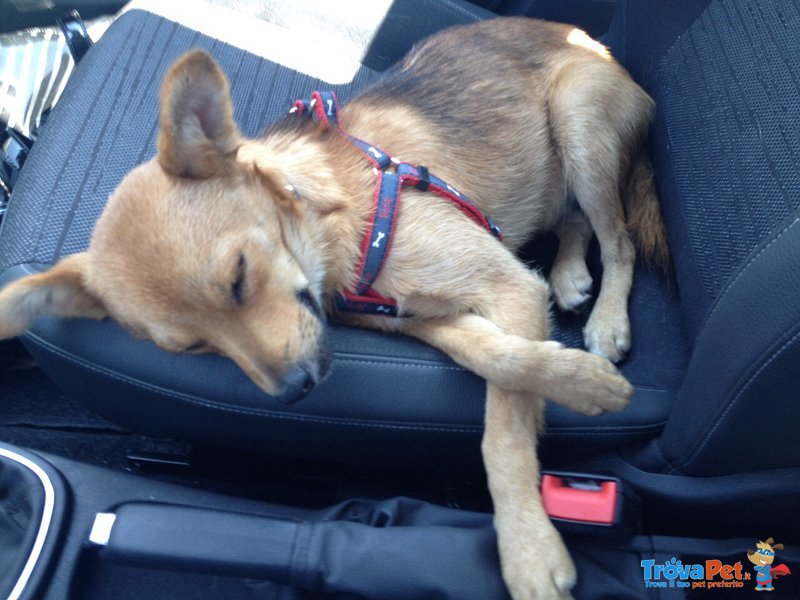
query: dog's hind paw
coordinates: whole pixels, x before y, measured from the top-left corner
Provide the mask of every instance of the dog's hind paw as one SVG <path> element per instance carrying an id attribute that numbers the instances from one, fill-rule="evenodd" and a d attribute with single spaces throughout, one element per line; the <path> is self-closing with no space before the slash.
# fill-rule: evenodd
<path id="1" fill-rule="evenodd" d="M 606 358 L 615 363 L 623 360 L 631 345 L 631 336 L 630 325 L 627 314 L 607 316 L 600 314 L 594 314 L 598 311 L 593 311 L 584 330 L 584 342 L 587 349 L 592 353 Z"/>
<path id="2" fill-rule="evenodd" d="M 578 349 L 561 348 L 553 351 L 542 373 L 546 375 L 542 392 L 551 400 L 579 413 L 592 416 L 610 412 L 617 412 L 627 407 L 634 390 L 630 383 L 624 378 L 612 363 L 602 357 Z"/>
<path id="3" fill-rule="evenodd" d="M 593 279 L 586 268 L 585 263 L 581 262 L 578 266 L 571 269 L 565 268 L 555 268 L 551 274 L 550 281 L 554 297 L 559 309 L 565 312 L 577 310 L 591 299 L 591 295 Z"/>

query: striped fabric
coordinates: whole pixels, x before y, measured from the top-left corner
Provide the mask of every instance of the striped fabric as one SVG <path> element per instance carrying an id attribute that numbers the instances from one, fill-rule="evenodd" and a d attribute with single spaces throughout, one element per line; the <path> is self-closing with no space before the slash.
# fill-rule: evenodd
<path id="1" fill-rule="evenodd" d="M 28 137 L 34 138 L 43 118 L 58 100 L 74 68 L 74 63 L 67 47 L 66 41 L 58 28 L 36 28 L 0 35 L 0 121 Z M 105 30 L 113 19 L 106 17 L 86 23 L 91 39 L 96 40 Z"/>
<path id="2" fill-rule="evenodd" d="M 700 330 L 715 301 L 755 247 L 800 210 L 800 70 L 800 3 L 769 0 L 713 0 L 704 13 L 678 38 L 660 62 L 658 87 L 651 91 L 658 107 L 654 156 L 688 331 L 694 335 Z"/>

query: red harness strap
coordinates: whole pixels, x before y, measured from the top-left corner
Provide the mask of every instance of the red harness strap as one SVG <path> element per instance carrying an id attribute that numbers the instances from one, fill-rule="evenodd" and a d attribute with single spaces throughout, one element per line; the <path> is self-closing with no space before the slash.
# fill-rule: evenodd
<path id="1" fill-rule="evenodd" d="M 317 122 L 335 125 L 348 140 L 361 151 L 373 166 L 376 173 L 376 186 L 373 198 L 373 209 L 361 245 L 361 256 L 357 270 L 357 281 L 352 291 L 344 291 L 335 304 L 337 309 L 344 312 L 390 316 L 398 316 L 397 302 L 378 293 L 372 287 L 382 268 L 391 246 L 401 192 L 404 187 L 412 186 L 422 191 L 429 191 L 449 201 L 474 221 L 502 241 L 502 232 L 495 223 L 454 187 L 431 174 L 426 167 L 398 161 L 379 148 L 346 133 L 339 124 L 337 99 L 333 92 L 315 92 L 309 100 L 297 100 L 292 107 L 289 114 L 309 116 Z"/>

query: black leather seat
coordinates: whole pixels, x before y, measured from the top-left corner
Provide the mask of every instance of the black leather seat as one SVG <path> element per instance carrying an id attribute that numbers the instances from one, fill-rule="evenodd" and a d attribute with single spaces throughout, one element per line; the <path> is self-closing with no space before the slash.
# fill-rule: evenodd
<path id="1" fill-rule="evenodd" d="M 797 113 L 796 75 L 798 23 L 795 8 L 762 0 L 730 4 L 717 0 L 681 0 L 664 5 L 652 1 L 621 3 L 609 42 L 660 105 L 652 143 L 660 190 L 675 258 L 675 280 L 638 265 L 630 305 L 634 347 L 622 369 L 637 389 L 630 408 L 621 413 L 588 419 L 550 405 L 544 446 L 546 462 L 564 463 L 624 448 L 636 465 L 652 471 L 708 475 L 800 465 L 800 447 L 790 415 L 800 376 L 799 244 L 800 141 L 791 120 Z M 308 459 L 435 468 L 475 468 L 478 464 L 485 384 L 441 354 L 413 340 L 334 326 L 331 339 L 335 357 L 331 376 L 306 399 L 292 407 L 262 393 L 228 360 L 215 356 L 178 356 L 131 338 L 114 323 L 41 319 L 24 339 L 31 353 L 58 383 L 104 415 L 135 430 Z M 22 172 L 0 235 L 0 283 L 49 266 L 62 256 L 84 249 L 109 193 L 130 168 L 154 155 L 158 90 L 165 70 L 183 52 L 194 47 L 208 48 L 229 75 L 239 126 L 251 137 L 286 111 L 292 100 L 318 88 L 333 88 L 343 101 L 374 80 L 418 39 L 448 25 L 493 16 L 473 6 L 455 1 L 396 0 L 376 28 L 351 82 L 324 81 L 142 9 L 123 14 L 83 59 Z M 553 338 L 578 347 L 588 310 L 579 315 L 556 315 Z M 301 31 L 289 31 L 290 54 L 307 53 L 312 63 L 326 51 Z M 546 270 L 553 253 L 552 240 L 545 239 L 526 249 L 525 259 Z M 755 456 L 748 447 L 778 438 L 783 445 L 781 455 Z M 348 40 L 348 14 L 327 33 Z M 652 11 L 659 11 L 664 25 L 650 34 Z M 591 251 L 595 281 L 600 281 L 596 248 Z"/>

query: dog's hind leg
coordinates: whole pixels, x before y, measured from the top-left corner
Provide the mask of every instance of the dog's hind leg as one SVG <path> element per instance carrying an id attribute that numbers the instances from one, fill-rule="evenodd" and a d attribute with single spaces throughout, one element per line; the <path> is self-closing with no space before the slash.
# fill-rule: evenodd
<path id="1" fill-rule="evenodd" d="M 622 210 L 621 200 L 613 185 L 606 183 L 607 189 L 601 190 L 590 182 L 576 183 L 576 195 L 585 200 L 579 200 L 589 219 L 600 243 L 603 272 L 600 292 L 584 330 L 584 339 L 587 349 L 614 362 L 621 360 L 630 348 L 631 342 L 630 325 L 628 315 L 628 299 L 632 283 L 635 257 L 635 250 L 628 234 Z"/>
<path id="2" fill-rule="evenodd" d="M 556 229 L 556 233 L 559 239 L 559 247 L 550 276 L 550 280 L 555 300 L 559 308 L 563 311 L 569 311 L 576 310 L 591 298 L 592 278 L 588 270 L 585 259 L 588 246 L 592 236 L 592 230 L 584 214 L 579 210 L 575 210 L 566 216 Z"/>
<path id="3" fill-rule="evenodd" d="M 562 70 L 550 98 L 553 131 L 562 161 L 568 189 L 587 218 L 600 244 L 603 273 L 600 292 L 584 331 L 585 344 L 590 351 L 616 362 L 622 359 L 630 347 L 631 337 L 627 306 L 633 275 L 635 250 L 627 230 L 622 198 L 622 179 L 630 167 L 631 152 L 637 147 L 647 127 L 652 109 L 652 101 L 618 66 L 610 63 L 595 61 L 571 64 Z"/>

